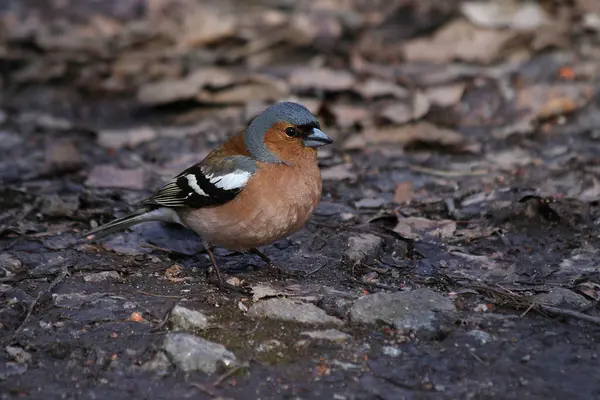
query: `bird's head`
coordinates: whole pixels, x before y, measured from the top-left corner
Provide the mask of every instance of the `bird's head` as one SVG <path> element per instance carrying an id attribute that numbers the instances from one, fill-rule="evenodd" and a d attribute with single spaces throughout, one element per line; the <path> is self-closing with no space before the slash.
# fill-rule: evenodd
<path id="1" fill-rule="evenodd" d="M 244 134 L 244 141 L 248 150 L 254 158 L 261 162 L 272 163 L 293 162 L 299 158 L 316 157 L 316 148 L 333 142 L 331 138 L 321 131 L 319 121 L 307 108 L 299 104 L 291 102 L 281 102 L 266 109 L 251 122 Z"/>

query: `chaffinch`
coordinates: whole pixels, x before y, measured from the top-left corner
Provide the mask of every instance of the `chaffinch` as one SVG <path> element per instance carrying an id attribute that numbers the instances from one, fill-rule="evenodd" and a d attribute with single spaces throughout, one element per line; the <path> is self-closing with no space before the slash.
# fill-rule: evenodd
<path id="1" fill-rule="evenodd" d="M 322 182 L 317 160 L 317 147 L 332 143 L 332 139 L 320 130 L 319 120 L 305 107 L 294 102 L 281 102 L 266 109 L 251 122 L 244 131 L 230 138 L 222 145 L 214 150 L 202 161 L 186 169 L 166 184 L 152 196 L 140 202 L 140 209 L 133 214 L 120 218 L 87 233 L 87 240 L 97 239 L 134 225 L 149 221 L 161 221 L 178 223 L 196 232 L 202 240 L 220 281 L 220 272 L 210 247 L 214 245 L 237 251 L 249 251 L 256 254 L 271 265 L 270 260 L 255 247 L 272 243 L 300 229 L 312 214 L 321 196 Z"/>

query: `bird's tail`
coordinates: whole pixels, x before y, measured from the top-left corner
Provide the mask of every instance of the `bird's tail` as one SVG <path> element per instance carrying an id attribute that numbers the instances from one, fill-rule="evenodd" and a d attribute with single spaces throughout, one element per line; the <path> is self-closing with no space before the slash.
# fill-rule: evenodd
<path id="1" fill-rule="evenodd" d="M 174 210 L 165 208 L 158 208 L 153 210 L 143 209 L 121 218 L 112 221 L 90 231 L 85 234 L 85 238 L 88 240 L 95 240 L 109 235 L 113 233 L 144 222 L 155 221 L 160 221 L 181 223 L 177 214 Z"/>

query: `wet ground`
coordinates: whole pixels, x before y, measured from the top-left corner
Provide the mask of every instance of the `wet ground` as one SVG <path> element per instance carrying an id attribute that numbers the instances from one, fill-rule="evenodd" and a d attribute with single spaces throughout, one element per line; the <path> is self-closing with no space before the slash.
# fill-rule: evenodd
<path id="1" fill-rule="evenodd" d="M 241 3 L 127 0 L 111 7 L 92 1 L 57 1 L 42 9 L 24 0 L 13 0 L 0 7 L 0 338 L 0 398 L 70 398 L 260 398 L 327 399 L 600 398 L 598 341 L 600 337 L 600 80 L 600 11 L 594 2 L 520 4 L 497 8 L 497 3 L 316 1 L 294 6 L 284 1 Z M 262 250 L 285 270 L 301 273 L 299 277 L 275 277 L 256 256 L 216 249 L 226 279 L 242 293 L 218 290 L 206 273 L 210 263 L 197 237 L 183 228 L 151 223 L 92 244 L 80 239 L 85 230 L 124 214 L 173 175 L 198 160 L 273 100 L 293 99 L 307 105 L 321 120 L 325 131 L 336 139 L 334 147 L 319 152 L 324 182 L 323 199 L 314 217 L 301 231 Z"/>

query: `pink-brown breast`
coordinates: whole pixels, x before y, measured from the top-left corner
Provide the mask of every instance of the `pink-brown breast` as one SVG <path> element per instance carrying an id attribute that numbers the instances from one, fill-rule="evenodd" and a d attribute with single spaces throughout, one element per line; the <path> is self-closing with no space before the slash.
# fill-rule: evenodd
<path id="1" fill-rule="evenodd" d="M 312 214 L 321 197 L 322 185 L 321 176 L 315 157 L 311 156 L 297 161 L 294 165 L 276 165 L 259 163 L 259 169 L 241 193 L 231 201 L 221 206 L 194 210 L 185 212 L 181 216 L 186 225 L 198 233 L 205 240 L 214 245 L 240 251 L 272 243 L 300 229 Z"/>

